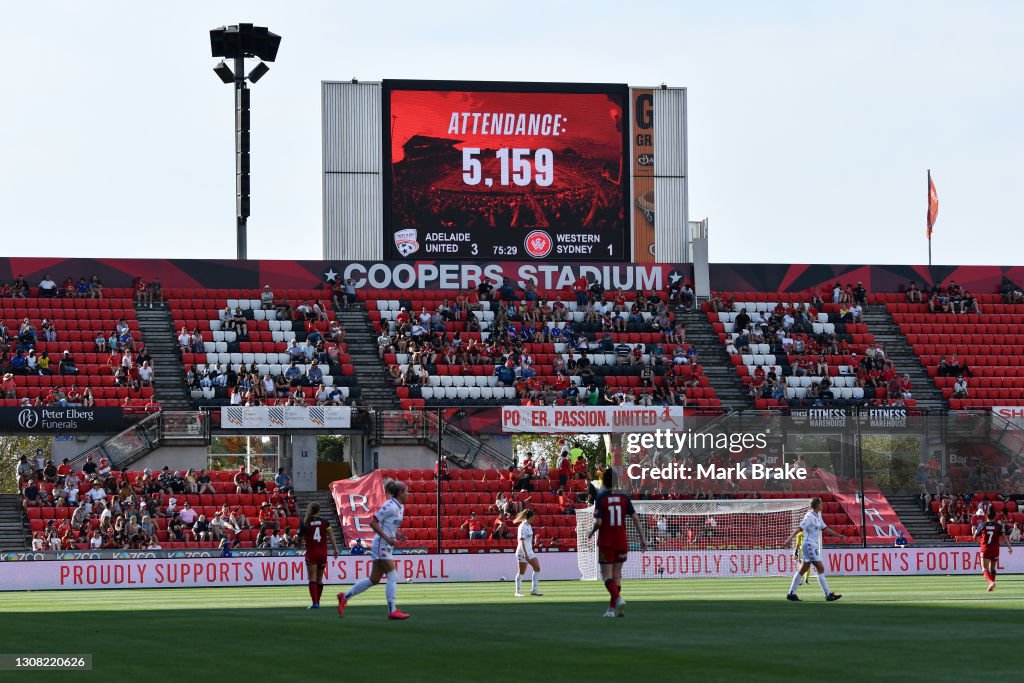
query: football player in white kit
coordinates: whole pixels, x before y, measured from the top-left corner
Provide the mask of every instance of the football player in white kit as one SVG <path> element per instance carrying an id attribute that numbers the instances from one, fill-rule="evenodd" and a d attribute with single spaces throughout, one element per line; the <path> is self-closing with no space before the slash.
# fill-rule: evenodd
<path id="1" fill-rule="evenodd" d="M 338 610 L 339 616 L 343 615 L 344 608 L 352 597 L 379 583 L 382 577 L 386 577 L 386 594 L 388 609 L 388 618 L 392 620 L 408 619 L 409 615 L 396 608 L 396 600 L 398 575 L 392 555 L 395 543 L 405 540 L 405 536 L 398 531 L 404 515 L 404 505 L 408 497 L 408 488 L 404 483 L 389 479 L 385 484 L 385 490 L 389 498 L 381 507 L 369 524 L 375 533 L 370 552 L 373 562 L 370 576 L 359 581 L 346 593 L 338 593 Z"/>
<path id="2" fill-rule="evenodd" d="M 803 562 L 793 577 L 787 599 L 791 601 L 800 601 L 795 593 L 803 575 L 812 565 L 816 568 L 818 581 L 825 595 L 826 601 L 835 601 L 841 599 L 841 595 L 831 592 L 824 575 L 825 571 L 822 555 L 822 532 L 826 531 L 833 536 L 842 537 L 842 535 L 829 528 L 821 516 L 822 503 L 821 498 L 815 496 L 810 503 L 810 509 L 798 527 L 785 542 L 783 546 L 789 546 L 800 531 L 804 531 L 803 544 L 799 554 Z"/>
<path id="3" fill-rule="evenodd" d="M 540 568 L 540 564 L 533 548 L 533 530 L 530 522 L 534 517 L 534 512 L 529 508 L 519 513 L 515 519 L 518 524 L 516 558 L 518 562 L 518 572 L 515 579 L 516 588 L 515 597 L 522 597 L 521 589 L 522 579 L 529 564 L 533 569 L 531 595 L 538 596 L 544 595 L 538 588 Z"/>

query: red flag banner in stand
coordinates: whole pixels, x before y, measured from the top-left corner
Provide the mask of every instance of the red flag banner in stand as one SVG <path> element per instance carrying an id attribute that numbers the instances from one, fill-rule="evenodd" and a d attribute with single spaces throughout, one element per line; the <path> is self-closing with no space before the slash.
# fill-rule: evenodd
<path id="1" fill-rule="evenodd" d="M 939 203 L 938 201 L 936 187 L 928 171 L 928 198 L 927 221 L 927 238 L 931 240 L 934 225 L 937 218 Z"/>

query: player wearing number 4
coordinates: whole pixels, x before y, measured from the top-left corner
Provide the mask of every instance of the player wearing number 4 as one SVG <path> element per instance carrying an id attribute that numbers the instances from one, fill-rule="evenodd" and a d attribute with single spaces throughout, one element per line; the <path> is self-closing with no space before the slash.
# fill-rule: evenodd
<path id="1" fill-rule="evenodd" d="M 989 506 L 986 516 L 987 521 L 979 525 L 973 536 L 980 539 L 980 543 L 983 569 L 985 578 L 988 582 L 988 591 L 993 591 L 995 587 L 1001 540 L 1006 543 L 1008 553 L 1012 554 L 1012 548 L 1008 539 L 1003 536 L 1001 523 L 996 521 L 996 511 L 994 506 Z"/>
<path id="2" fill-rule="evenodd" d="M 328 538 L 333 549 L 335 558 L 339 554 L 336 542 L 328 521 L 319 517 L 320 509 L 319 503 L 311 502 L 301 523 L 297 536 L 306 549 L 305 557 L 307 566 L 308 588 L 312 600 L 311 609 L 318 609 L 323 589 L 323 575 L 327 562 L 327 544 Z"/>
<path id="3" fill-rule="evenodd" d="M 822 531 L 826 531 L 833 536 L 841 537 L 842 535 L 827 527 L 821 516 L 822 500 L 816 496 L 811 501 L 809 510 L 797 529 L 788 537 L 784 544 L 787 547 L 802 530 L 804 535 L 801 554 L 802 564 L 792 578 L 791 586 L 786 599 L 793 601 L 799 601 L 796 592 L 802 577 L 809 569 L 813 565 L 817 571 L 818 581 L 825 595 L 827 601 L 835 601 L 843 597 L 830 591 L 825 575 L 825 571 L 821 553 L 822 541 Z"/>
<path id="4" fill-rule="evenodd" d="M 621 585 L 622 567 L 627 558 L 628 542 L 625 523 L 627 518 L 632 520 L 640 539 L 640 547 L 643 552 L 647 547 L 644 530 L 628 496 L 620 492 L 614 491 L 614 470 L 608 469 L 602 475 L 603 490 L 598 496 L 595 502 L 594 513 L 595 521 L 592 529 L 588 535 L 588 539 L 598 532 L 597 553 L 605 586 L 610 595 L 609 607 L 603 617 L 623 617 L 626 603 L 621 596 Z"/>
<path id="5" fill-rule="evenodd" d="M 529 564 L 533 569 L 531 595 L 538 596 L 544 595 L 538 589 L 540 566 L 539 560 L 536 556 L 533 547 L 533 529 L 530 523 L 534 516 L 533 510 L 527 509 L 519 513 L 515 519 L 519 525 L 517 533 L 518 540 L 516 554 L 516 558 L 518 562 L 518 572 L 515 579 L 516 590 L 515 597 L 522 597 L 521 589 L 522 579 Z"/>
<path id="6" fill-rule="evenodd" d="M 379 583 L 382 577 L 386 576 L 386 594 L 388 610 L 388 618 L 392 620 L 405 620 L 409 615 L 397 609 L 396 602 L 398 575 L 392 555 L 395 545 L 407 538 L 398 531 L 404 515 L 404 505 L 408 497 L 408 488 L 404 483 L 389 479 L 384 486 L 389 498 L 381 507 L 370 522 L 370 526 L 376 534 L 371 545 L 372 568 L 370 576 L 359 581 L 346 593 L 338 593 L 338 615 L 342 616 L 345 607 L 352 597 Z"/>

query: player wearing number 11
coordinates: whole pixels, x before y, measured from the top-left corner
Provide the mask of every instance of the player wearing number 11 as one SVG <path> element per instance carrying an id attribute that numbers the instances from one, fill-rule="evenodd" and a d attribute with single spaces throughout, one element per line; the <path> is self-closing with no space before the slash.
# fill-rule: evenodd
<path id="1" fill-rule="evenodd" d="M 327 562 L 327 544 L 328 538 L 334 551 L 334 557 L 339 554 L 336 542 L 328 521 L 319 517 L 320 505 L 316 502 L 311 502 L 299 527 L 298 537 L 307 550 L 305 556 L 307 567 L 308 587 L 310 596 L 312 600 L 311 609 L 319 608 L 320 597 L 323 591 L 323 575 Z"/>
<path id="2" fill-rule="evenodd" d="M 595 500 L 593 528 L 588 535 L 588 539 L 598 532 L 597 554 L 605 586 L 610 595 L 609 607 L 603 617 L 623 617 L 626 603 L 621 596 L 622 567 L 626 560 L 629 548 L 626 527 L 627 518 L 632 520 L 640 539 L 640 547 L 643 552 L 647 546 L 643 527 L 629 497 L 625 494 L 614 490 L 614 470 L 608 469 L 602 475 L 602 482 L 604 489 Z"/>

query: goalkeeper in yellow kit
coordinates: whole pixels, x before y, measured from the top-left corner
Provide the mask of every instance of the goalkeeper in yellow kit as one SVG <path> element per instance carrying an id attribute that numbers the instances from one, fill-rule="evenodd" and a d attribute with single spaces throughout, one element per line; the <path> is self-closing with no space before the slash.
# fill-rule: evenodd
<path id="1" fill-rule="evenodd" d="M 802 561 L 801 551 L 804 538 L 804 532 L 801 528 L 796 537 L 794 555 L 798 563 Z M 809 565 L 803 575 L 803 583 L 808 585 L 809 581 L 810 566 Z"/>

